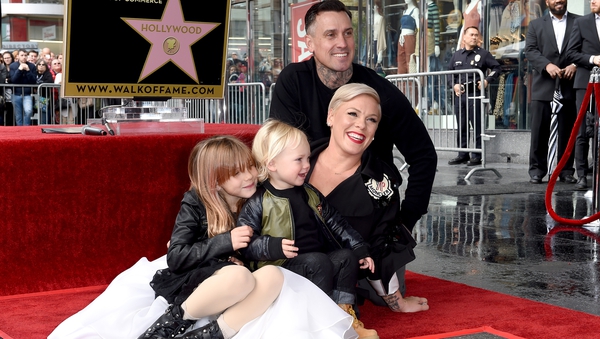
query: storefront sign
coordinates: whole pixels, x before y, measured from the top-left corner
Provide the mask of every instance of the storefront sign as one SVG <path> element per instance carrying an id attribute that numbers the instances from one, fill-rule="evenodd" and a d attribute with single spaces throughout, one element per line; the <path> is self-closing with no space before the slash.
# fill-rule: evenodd
<path id="1" fill-rule="evenodd" d="M 308 51 L 305 38 L 306 34 L 304 19 L 307 12 L 313 4 L 320 2 L 319 0 L 315 1 L 310 1 L 290 5 L 292 21 L 291 19 L 292 45 L 292 62 L 300 62 L 310 58 L 313 54 Z"/>
<path id="2" fill-rule="evenodd" d="M 56 40 L 56 25 L 52 25 L 52 26 L 43 27 L 42 32 L 43 40 Z"/>
<path id="3" fill-rule="evenodd" d="M 229 20 L 230 0 L 203 1 L 191 0 L 96 0 L 91 8 L 88 0 L 68 0 L 65 5 L 66 10 L 65 31 L 65 56 L 63 92 L 66 97 L 156 98 L 223 98 L 226 49 Z"/>
<path id="4" fill-rule="evenodd" d="M 38 44 L 37 42 L 33 42 L 25 41 L 21 42 L 3 41 L 2 44 L 2 49 L 5 50 L 12 51 L 20 49 L 23 49 L 27 51 L 32 50 L 37 50 L 38 48 Z"/>

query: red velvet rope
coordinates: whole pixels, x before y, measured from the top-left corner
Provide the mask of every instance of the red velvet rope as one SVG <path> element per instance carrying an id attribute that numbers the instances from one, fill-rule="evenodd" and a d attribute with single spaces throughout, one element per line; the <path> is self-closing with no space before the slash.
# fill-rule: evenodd
<path id="1" fill-rule="evenodd" d="M 551 217 L 557 222 L 569 225 L 584 225 L 596 220 L 600 219 L 600 211 L 588 217 L 581 219 L 569 219 L 558 216 L 554 210 L 552 204 L 552 194 L 558 177 L 561 171 L 564 167 L 574 147 L 575 141 L 581 125 L 586 117 L 586 109 L 589 105 L 591 98 L 592 91 L 594 91 L 596 101 L 597 114 L 600 113 L 600 91 L 600 83 L 592 83 L 590 82 L 587 87 L 584 99 L 579 111 L 578 116 L 574 125 L 568 144 L 562 157 L 556 168 L 549 179 L 545 197 L 545 202 L 547 210 Z"/>

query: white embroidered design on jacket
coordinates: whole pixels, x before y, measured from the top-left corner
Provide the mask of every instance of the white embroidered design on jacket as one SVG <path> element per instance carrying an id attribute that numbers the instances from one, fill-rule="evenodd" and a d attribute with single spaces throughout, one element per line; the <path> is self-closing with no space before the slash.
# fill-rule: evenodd
<path id="1" fill-rule="evenodd" d="M 391 186 L 391 182 L 388 176 L 385 173 L 381 182 L 376 181 L 375 179 L 371 178 L 365 183 L 365 185 L 370 196 L 377 200 L 389 200 L 393 194 L 393 191 Z"/>

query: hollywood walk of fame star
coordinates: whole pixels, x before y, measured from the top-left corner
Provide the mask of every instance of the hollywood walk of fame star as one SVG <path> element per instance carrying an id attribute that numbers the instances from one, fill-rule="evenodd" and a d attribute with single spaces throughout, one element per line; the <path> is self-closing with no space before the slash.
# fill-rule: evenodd
<path id="1" fill-rule="evenodd" d="M 168 0 L 161 19 L 137 19 L 121 18 L 148 41 L 152 44 L 138 82 L 142 80 L 167 63 L 171 61 L 184 72 L 198 83 L 198 79 L 194 59 L 193 61 L 191 46 L 219 25 L 221 23 L 208 23 L 188 22 L 184 20 L 180 0 Z"/>

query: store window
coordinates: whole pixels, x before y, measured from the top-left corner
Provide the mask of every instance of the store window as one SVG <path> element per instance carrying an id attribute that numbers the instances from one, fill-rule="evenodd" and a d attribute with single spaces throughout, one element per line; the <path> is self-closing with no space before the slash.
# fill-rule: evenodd
<path id="1" fill-rule="evenodd" d="M 281 13 L 281 2 L 270 0 L 252 0 L 251 23 L 253 36 L 252 37 L 251 59 L 253 66 L 253 71 L 252 78 L 254 82 L 262 82 L 267 90 L 276 80 L 278 75 L 281 70 L 281 60 L 283 52 L 282 40 Z"/>
<path id="2" fill-rule="evenodd" d="M 462 47 L 462 32 L 465 27 L 474 26 L 479 27 L 482 37 L 481 46 L 489 50 L 502 65 L 503 71 L 499 81 L 489 87 L 488 96 L 490 98 L 489 119 L 494 120 L 487 126 L 498 129 L 528 129 L 527 119 L 529 82 L 527 65 L 523 52 L 528 25 L 530 21 L 542 16 L 545 9 L 545 2 L 537 0 L 372 0 L 373 12 L 370 26 L 361 24 L 368 22 L 368 14 L 359 19 L 359 30 L 363 29 L 362 34 L 358 36 L 358 61 L 370 67 L 376 68 L 381 65 L 386 74 L 443 71 L 447 69 L 449 60 L 456 51 Z M 430 78 L 425 80 L 428 101 L 427 105 L 428 109 L 443 107 L 449 103 L 433 102 L 432 98 L 444 98 L 444 85 L 433 82 Z M 367 48 L 369 32 L 372 33 L 371 52 Z M 354 2 L 358 6 L 368 6 L 365 1 Z M 385 48 L 378 42 L 385 38 Z M 445 110 L 451 112 L 449 105 Z"/>
<path id="3" fill-rule="evenodd" d="M 233 3 L 230 10 L 229 35 L 227 49 L 226 80 L 236 82 L 243 81 L 245 82 L 248 75 L 248 60 L 249 44 L 248 29 L 249 25 L 248 18 L 248 13 L 246 1 Z M 242 80 L 239 79 L 243 72 Z"/>
<path id="4" fill-rule="evenodd" d="M 530 68 L 524 54 L 525 39 L 529 23 L 546 13 L 545 0 L 342 0 L 352 13 L 356 48 L 354 61 L 379 71 L 384 75 L 447 70 L 449 60 L 455 51 L 461 48 L 462 30 L 470 25 L 479 27 L 481 35 L 481 47 L 490 51 L 503 67 L 499 81 L 488 87 L 487 96 L 490 100 L 487 129 L 529 130 L 529 109 L 531 85 Z M 247 58 L 250 79 L 269 85 L 277 81 L 277 76 L 283 67 L 291 62 L 290 5 L 305 2 L 301 0 L 251 0 L 247 1 L 233 1 L 231 17 L 228 57 L 235 51 L 239 58 Z M 446 106 L 445 112 L 452 114 L 451 103 L 437 102 L 430 98 L 444 98 L 445 84 L 437 84 L 426 79 L 423 84 L 428 100 L 427 109 Z M 581 15 L 589 13 L 589 2 L 569 2 L 569 11 Z"/>
<path id="5" fill-rule="evenodd" d="M 276 80 L 277 76 L 281 70 L 284 58 L 284 50 L 288 47 L 283 38 L 284 32 L 281 22 L 283 1 L 278 0 L 254 0 L 250 1 L 234 1 L 231 8 L 230 15 L 229 40 L 227 53 L 229 66 L 237 58 L 239 67 L 240 61 L 247 69 L 246 80 L 254 82 L 262 82 L 268 89 Z"/>
<path id="6" fill-rule="evenodd" d="M 10 27 L 10 23 L 8 18 L 2 18 L 1 27 L 1 37 L 0 41 L 9 41 L 11 40 Z"/>
<path id="7" fill-rule="evenodd" d="M 421 37 L 426 41 L 422 46 L 428 55 L 421 65 L 427 71 L 440 71 L 445 70 L 452 55 L 459 49 L 463 48 L 462 35 L 464 28 L 474 26 L 479 28 L 481 35 L 481 47 L 490 51 L 502 66 L 502 73 L 498 81 L 488 87 L 487 95 L 490 101 L 488 113 L 488 128 L 497 129 L 528 129 L 528 108 L 530 84 L 531 77 L 527 76 L 529 70 L 524 54 L 525 39 L 529 22 L 542 16 L 545 9 L 545 2 L 537 0 L 426 0 L 424 7 L 427 28 L 423 30 Z M 435 92 L 437 85 L 429 90 Z"/>
<path id="8" fill-rule="evenodd" d="M 33 18 L 29 20 L 29 29 L 28 31 L 29 41 L 37 42 L 40 50 L 47 47 L 55 54 L 62 54 L 64 45 L 63 42 L 63 19 L 33 19 Z"/>
<path id="9" fill-rule="evenodd" d="M 494 0 L 489 3 L 487 10 L 488 25 L 486 46 L 502 66 L 502 73 L 497 83 L 490 85 L 490 108 L 489 117 L 495 121 L 495 129 L 529 129 L 528 109 L 530 100 L 531 80 L 529 65 L 526 61 L 524 51 L 526 35 L 529 22 L 542 16 L 546 4 L 536 0 L 512 0 L 508 1 Z"/>

